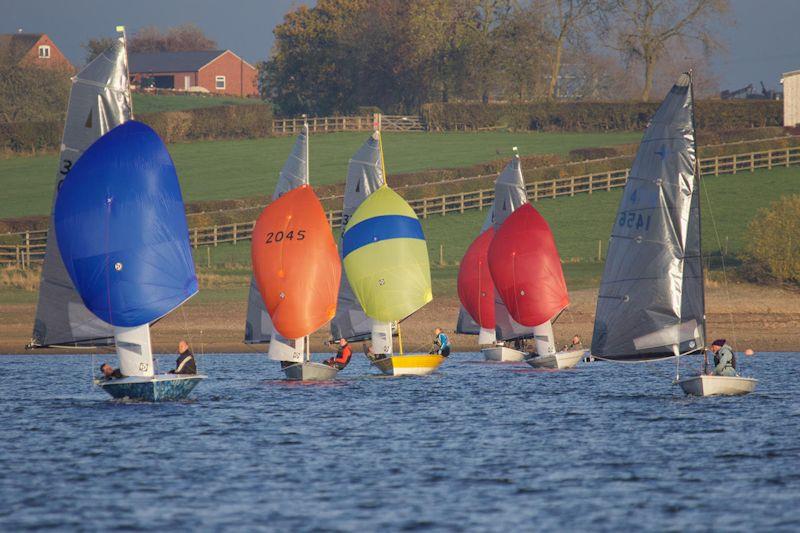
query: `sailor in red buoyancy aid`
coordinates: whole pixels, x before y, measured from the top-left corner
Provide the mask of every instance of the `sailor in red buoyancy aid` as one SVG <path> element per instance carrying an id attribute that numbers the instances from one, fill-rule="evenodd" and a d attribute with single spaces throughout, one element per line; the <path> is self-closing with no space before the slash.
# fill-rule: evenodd
<path id="1" fill-rule="evenodd" d="M 346 339 L 342 338 L 338 340 L 339 348 L 335 356 L 324 361 L 324 364 L 335 368 L 342 371 L 349 363 L 352 355 L 352 351 Z"/>

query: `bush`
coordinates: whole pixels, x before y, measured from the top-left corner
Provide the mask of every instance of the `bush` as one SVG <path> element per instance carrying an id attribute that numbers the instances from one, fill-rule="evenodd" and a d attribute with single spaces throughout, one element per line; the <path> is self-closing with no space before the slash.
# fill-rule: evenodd
<path id="1" fill-rule="evenodd" d="M 270 106 L 259 104 L 242 104 L 210 107 L 178 111 L 136 114 L 134 118 L 151 126 L 167 143 L 226 138 L 249 138 L 269 136 L 272 132 L 272 111 Z M 39 150 L 55 150 L 60 145 L 63 128 L 63 121 L 49 121 L 45 122 L 26 122 L 0 123 L 0 152 L 35 152 Z"/>
<path id="2" fill-rule="evenodd" d="M 785 196 L 767 208 L 760 209 L 747 228 L 743 274 L 753 281 L 761 283 L 772 280 L 783 282 L 800 283 L 800 195 Z"/>
<path id="3" fill-rule="evenodd" d="M 660 104 L 653 102 L 579 102 L 496 103 L 484 104 L 475 102 L 457 103 L 430 103 L 422 106 L 422 115 L 431 130 L 472 130 L 505 127 L 520 130 L 555 131 L 634 131 L 643 130 Z M 699 129 L 731 129 L 782 126 L 782 102 L 762 100 L 707 100 L 696 102 L 696 124 Z"/>

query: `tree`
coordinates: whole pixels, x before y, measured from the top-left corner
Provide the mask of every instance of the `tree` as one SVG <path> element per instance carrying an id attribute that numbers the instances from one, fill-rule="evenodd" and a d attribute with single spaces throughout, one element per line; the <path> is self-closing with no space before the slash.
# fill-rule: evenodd
<path id="1" fill-rule="evenodd" d="M 71 85 L 69 75 L 63 71 L 43 68 L 21 66 L 3 61 L 0 65 L 0 122 L 20 122 L 57 120 L 62 118 L 67 105 Z"/>
<path id="2" fill-rule="evenodd" d="M 101 37 L 97 38 L 92 38 L 81 46 L 86 52 L 86 63 L 91 62 L 96 57 L 101 54 L 106 50 L 114 45 L 116 39 L 109 37 Z"/>
<path id="3" fill-rule="evenodd" d="M 171 28 L 164 32 L 154 26 L 143 27 L 129 39 L 128 48 L 130 52 L 156 52 L 179 51 L 212 50 L 217 49 L 217 43 L 205 35 L 199 27 L 193 24 L 186 24 Z"/>
<path id="4" fill-rule="evenodd" d="M 550 62 L 550 75 L 548 97 L 555 99 L 558 81 L 561 70 L 564 48 L 568 41 L 576 39 L 583 33 L 585 23 L 592 18 L 603 13 L 608 10 L 608 3 L 604 0 L 540 0 L 543 4 L 543 10 L 546 14 L 545 19 L 552 35 L 552 44 L 553 50 Z"/>
<path id="5" fill-rule="evenodd" d="M 616 0 L 616 10 L 623 20 L 619 27 L 616 47 L 623 55 L 627 61 L 641 61 L 644 67 L 644 80 L 641 98 L 644 102 L 649 99 L 653 83 L 656 62 L 667 53 L 667 47 L 673 42 L 684 44 L 688 41 L 700 42 L 706 54 L 718 44 L 713 37 L 710 23 L 725 15 L 729 9 L 729 0 Z"/>

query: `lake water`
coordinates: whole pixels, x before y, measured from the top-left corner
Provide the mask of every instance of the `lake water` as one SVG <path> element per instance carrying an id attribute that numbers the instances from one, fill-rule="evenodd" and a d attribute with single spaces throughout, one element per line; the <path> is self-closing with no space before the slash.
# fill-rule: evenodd
<path id="1" fill-rule="evenodd" d="M 255 355 L 203 356 L 198 361 L 210 378 L 198 386 L 189 402 L 169 404 L 116 403 L 89 383 L 90 356 L 0 356 L 0 530 L 40 529 L 277 530 L 619 530 L 795 530 L 800 528 L 800 391 L 797 354 L 762 354 L 741 362 L 747 373 L 761 380 L 754 395 L 735 398 L 687 398 L 671 383 L 675 367 L 673 362 L 633 365 L 594 363 L 563 372 L 535 371 L 523 365 L 478 363 L 479 354 L 454 354 L 436 375 L 425 378 L 383 378 L 373 376 L 362 356 L 355 360 L 335 384 L 301 385 L 279 381 L 277 366 Z"/>

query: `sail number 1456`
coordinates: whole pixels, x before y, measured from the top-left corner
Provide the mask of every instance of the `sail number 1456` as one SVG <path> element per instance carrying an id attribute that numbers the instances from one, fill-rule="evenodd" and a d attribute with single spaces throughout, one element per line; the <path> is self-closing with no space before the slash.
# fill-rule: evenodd
<path id="1" fill-rule="evenodd" d="M 622 212 L 619 214 L 618 225 L 621 227 L 649 230 L 651 219 L 651 215 L 642 216 L 642 214 L 634 212 Z"/>

